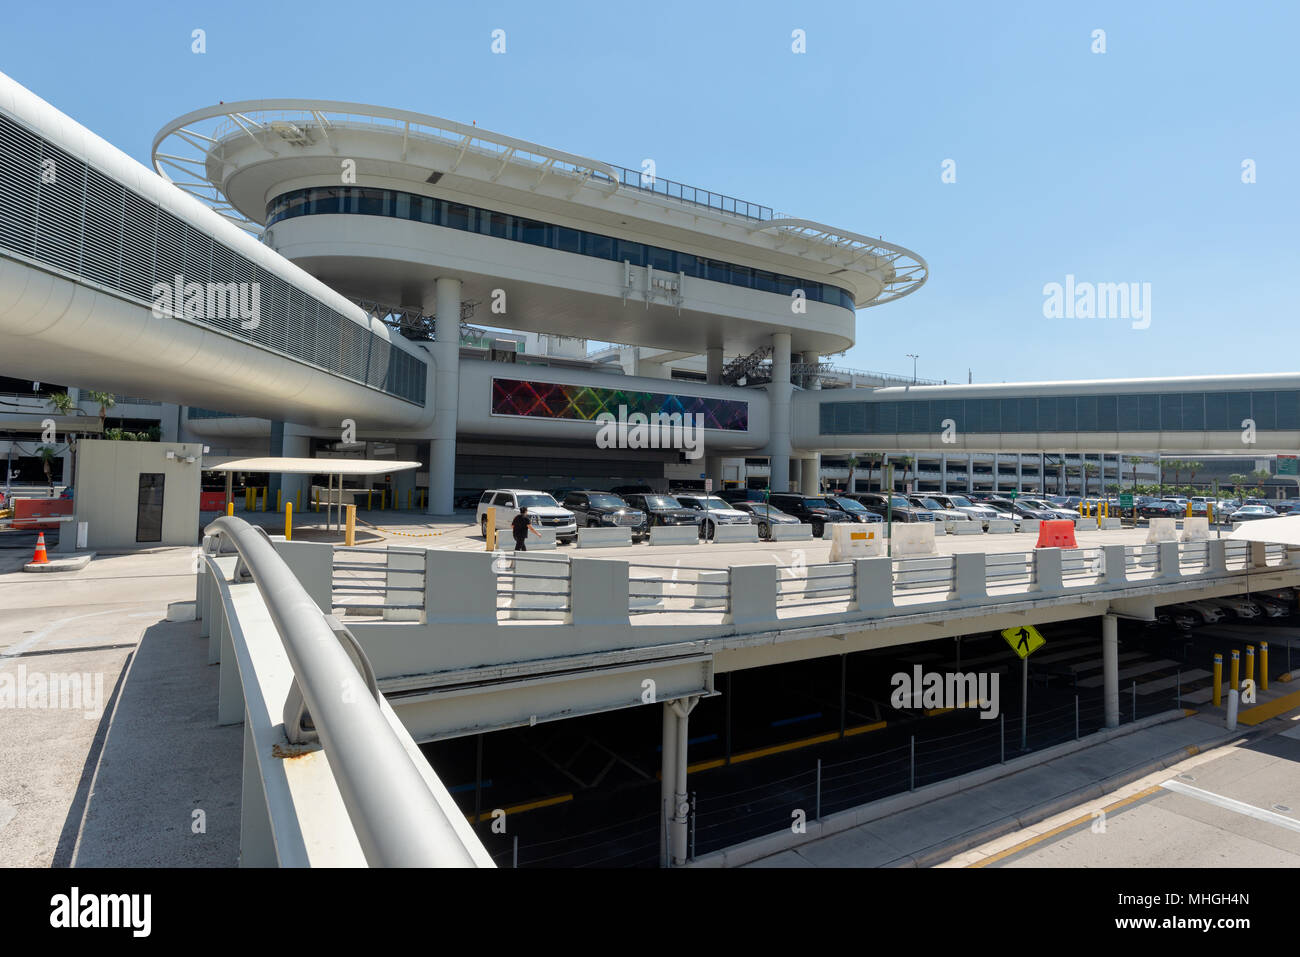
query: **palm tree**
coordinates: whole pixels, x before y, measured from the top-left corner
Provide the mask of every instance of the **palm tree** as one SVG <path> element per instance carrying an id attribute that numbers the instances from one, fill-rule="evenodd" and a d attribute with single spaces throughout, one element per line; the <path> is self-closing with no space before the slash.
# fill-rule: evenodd
<path id="1" fill-rule="evenodd" d="M 850 455 L 847 461 L 849 470 L 845 490 L 849 495 L 855 491 L 854 484 L 854 471 L 860 460 L 855 455 Z"/>
<path id="2" fill-rule="evenodd" d="M 912 468 L 915 463 L 914 457 L 910 456 L 904 456 L 898 459 L 899 463 L 904 467 L 904 489 L 907 489 Z"/>
<path id="3" fill-rule="evenodd" d="M 1234 473 L 1229 476 L 1229 481 L 1233 484 L 1234 498 L 1240 498 L 1240 492 L 1241 486 L 1247 482 L 1249 477 L 1242 473 Z"/>
<path id="4" fill-rule="evenodd" d="M 48 394 L 47 400 L 57 414 L 61 416 L 67 416 L 72 414 L 76 411 L 76 406 L 70 395 L 66 392 Z M 70 455 L 68 485 L 75 485 L 76 463 L 76 452 L 75 445 L 70 438 L 69 443 Z M 43 462 L 48 481 L 50 475 L 48 461 Z"/>
<path id="5" fill-rule="evenodd" d="M 99 404 L 99 416 L 101 427 L 101 435 L 103 431 L 108 410 L 112 409 L 116 405 L 115 395 L 111 392 L 89 391 L 85 394 L 89 400 Z"/>
<path id="6" fill-rule="evenodd" d="M 1189 486 L 1193 486 L 1195 474 L 1204 468 L 1204 463 L 1197 461 L 1188 461 L 1184 463 L 1189 472 Z"/>
<path id="7" fill-rule="evenodd" d="M 1258 497 L 1264 497 L 1264 484 L 1272 478 L 1271 472 L 1265 468 L 1251 473 L 1251 477 L 1258 485 Z"/>
<path id="8" fill-rule="evenodd" d="M 58 450 L 51 446 L 47 445 L 43 445 L 36 449 L 42 460 L 43 469 L 46 477 L 47 484 L 50 488 L 51 492 L 53 491 L 53 483 L 51 471 L 51 462 L 58 457 Z"/>
<path id="9" fill-rule="evenodd" d="M 1137 481 L 1137 466 L 1143 463 L 1143 459 L 1139 456 L 1128 456 L 1127 461 L 1132 467 L 1131 474 L 1132 484 L 1135 490 L 1136 489 Z"/>
<path id="10" fill-rule="evenodd" d="M 1097 463 L 1088 462 L 1083 465 L 1083 496 L 1087 498 L 1088 490 L 1088 476 L 1097 475 L 1100 469 Z"/>

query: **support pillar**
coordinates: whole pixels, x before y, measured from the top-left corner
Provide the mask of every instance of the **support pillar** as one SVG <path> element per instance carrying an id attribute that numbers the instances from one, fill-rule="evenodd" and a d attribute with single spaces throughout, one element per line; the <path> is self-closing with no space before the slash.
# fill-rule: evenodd
<path id="1" fill-rule="evenodd" d="M 671 859 L 668 840 L 669 822 L 674 812 L 674 800 L 676 784 L 677 752 L 678 739 L 676 728 L 677 720 L 672 701 L 665 701 L 662 707 L 662 744 L 661 795 L 658 811 L 658 829 L 661 855 L 660 860 L 667 867 Z"/>
<path id="2" fill-rule="evenodd" d="M 800 494 L 814 496 L 819 494 L 820 474 L 820 454 L 801 457 L 800 474 Z"/>
<path id="3" fill-rule="evenodd" d="M 461 283 L 459 279 L 441 277 L 436 280 L 435 295 L 436 336 L 432 350 L 434 361 L 434 418 L 429 469 L 429 494 L 426 510 L 428 514 L 449 515 L 453 512 L 459 379 L 459 326 L 461 310 Z"/>
<path id="4" fill-rule="evenodd" d="M 1103 690 L 1105 727 L 1114 728 L 1119 726 L 1119 699 L 1117 617 L 1112 614 L 1101 615 L 1102 624 Z"/>
<path id="5" fill-rule="evenodd" d="M 790 380 L 791 358 L 791 337 L 789 333 L 774 333 L 772 337 L 772 380 L 767 389 L 770 413 L 770 436 L 769 443 L 770 465 L 770 486 L 773 491 L 784 492 L 789 491 L 791 442 L 790 435 L 792 386 Z"/>
<path id="6" fill-rule="evenodd" d="M 674 755 L 676 760 L 674 801 L 671 831 L 673 864 L 678 865 L 686 863 L 688 856 L 689 793 L 687 789 L 689 716 L 699 700 L 699 696 L 692 696 L 669 703 L 676 720 L 676 730 L 677 742 Z"/>
<path id="7" fill-rule="evenodd" d="M 708 384 L 720 384 L 723 365 L 723 350 L 721 346 L 706 348 L 706 380 Z"/>

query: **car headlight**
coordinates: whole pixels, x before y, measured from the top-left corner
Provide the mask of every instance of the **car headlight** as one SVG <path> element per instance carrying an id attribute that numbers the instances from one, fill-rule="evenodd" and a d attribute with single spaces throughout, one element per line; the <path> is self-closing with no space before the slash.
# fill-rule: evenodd
<path id="1" fill-rule="evenodd" d="M 617 517 L 612 513 L 605 513 L 600 518 L 600 522 L 603 524 L 616 524 Z"/>

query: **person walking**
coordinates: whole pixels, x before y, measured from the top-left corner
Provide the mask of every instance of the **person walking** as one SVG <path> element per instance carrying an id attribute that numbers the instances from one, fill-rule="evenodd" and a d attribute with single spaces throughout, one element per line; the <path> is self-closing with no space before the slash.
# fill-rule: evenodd
<path id="1" fill-rule="evenodd" d="M 529 534 L 540 535 L 527 516 L 528 508 L 524 506 L 513 520 L 511 526 L 516 550 L 526 550 L 526 540 Z"/>

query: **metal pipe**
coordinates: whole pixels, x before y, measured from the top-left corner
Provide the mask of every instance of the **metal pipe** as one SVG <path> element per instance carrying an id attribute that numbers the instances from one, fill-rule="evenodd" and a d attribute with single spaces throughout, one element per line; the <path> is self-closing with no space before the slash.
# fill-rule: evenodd
<path id="1" fill-rule="evenodd" d="M 252 576 L 281 640 L 314 725 L 330 763 L 343 802 L 367 862 L 373 866 L 469 867 L 475 862 L 374 698 L 360 693 L 347 702 L 337 689 L 361 684 L 362 677 L 321 612 L 263 532 L 241 519 L 223 516 L 208 525 L 205 533 L 229 538 Z"/>

